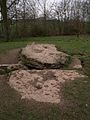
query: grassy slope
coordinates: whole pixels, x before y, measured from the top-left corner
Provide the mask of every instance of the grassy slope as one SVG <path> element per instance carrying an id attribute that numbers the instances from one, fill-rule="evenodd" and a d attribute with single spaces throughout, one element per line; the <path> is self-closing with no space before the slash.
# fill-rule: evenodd
<path id="1" fill-rule="evenodd" d="M 66 82 L 62 90 L 65 105 L 64 106 L 62 102 L 62 105 L 50 105 L 46 104 L 34 103 L 33 102 L 29 103 L 28 101 L 22 101 L 20 100 L 20 96 L 13 90 L 10 89 L 4 80 L 3 80 L 1 92 L 0 104 L 0 120 L 90 120 L 90 114 L 89 116 L 90 110 L 90 36 L 85 37 L 81 37 L 80 39 L 73 37 L 68 37 L 70 36 L 66 37 L 48 37 L 36 38 L 32 38 L 25 40 L 24 38 L 21 42 L 21 40 L 6 43 L 5 42 L 0 43 L 0 52 L 2 52 L 8 49 L 23 47 L 28 43 L 30 43 L 34 41 L 38 43 L 51 43 L 55 44 L 58 48 L 70 54 L 78 54 L 83 53 L 86 55 L 82 58 L 84 61 L 84 71 L 89 77 L 83 80 L 78 80 L 67 83 Z"/>

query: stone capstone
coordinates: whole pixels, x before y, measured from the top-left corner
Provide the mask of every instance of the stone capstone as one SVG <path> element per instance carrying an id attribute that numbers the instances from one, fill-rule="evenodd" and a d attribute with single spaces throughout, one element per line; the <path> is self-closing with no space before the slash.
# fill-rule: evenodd
<path id="1" fill-rule="evenodd" d="M 27 66 L 33 68 L 41 69 L 48 68 L 60 68 L 67 65 L 70 61 L 70 56 L 68 54 L 58 51 L 56 47 L 54 46 L 56 45 L 50 44 L 30 44 L 32 45 L 27 45 L 26 47 L 22 49 L 21 54 L 21 61 Z"/>

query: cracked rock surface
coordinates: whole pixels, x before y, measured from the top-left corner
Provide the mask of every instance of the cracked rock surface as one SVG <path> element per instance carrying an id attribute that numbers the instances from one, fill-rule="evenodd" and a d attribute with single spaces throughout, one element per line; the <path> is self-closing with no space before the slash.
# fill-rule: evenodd
<path id="1" fill-rule="evenodd" d="M 54 46 L 56 45 L 50 44 L 30 44 L 32 45 L 28 45 L 24 48 L 22 50 L 21 54 L 22 58 L 21 59 L 25 65 L 29 66 L 29 67 L 41 69 L 48 68 L 60 68 L 65 65 L 67 65 L 70 61 L 70 56 L 67 54 L 63 52 L 58 51 L 56 47 Z"/>

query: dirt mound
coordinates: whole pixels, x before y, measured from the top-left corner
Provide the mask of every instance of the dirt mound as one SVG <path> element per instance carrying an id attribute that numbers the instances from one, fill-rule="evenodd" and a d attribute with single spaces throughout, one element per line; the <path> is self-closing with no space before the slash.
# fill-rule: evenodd
<path id="1" fill-rule="evenodd" d="M 85 76 L 80 74 L 74 70 L 51 70 L 47 69 L 49 70 L 20 70 L 12 72 L 11 76 L 10 77 L 9 82 L 10 86 L 20 93 L 22 97 L 22 99 L 25 99 L 26 98 L 30 100 L 33 99 L 40 102 L 59 103 L 60 101 L 60 88 L 61 84 L 65 82 L 66 81 L 71 80 L 75 80 L 77 78 L 81 78 Z"/>

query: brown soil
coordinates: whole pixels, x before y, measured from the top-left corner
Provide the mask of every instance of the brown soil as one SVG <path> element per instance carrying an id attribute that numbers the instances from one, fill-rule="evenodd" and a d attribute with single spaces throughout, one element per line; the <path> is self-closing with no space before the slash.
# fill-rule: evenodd
<path id="1" fill-rule="evenodd" d="M 10 50 L 6 52 L 2 53 L 0 53 L 0 64 L 17 64 L 18 62 L 18 54 L 20 50 L 21 49 L 12 49 L 14 50 Z"/>

